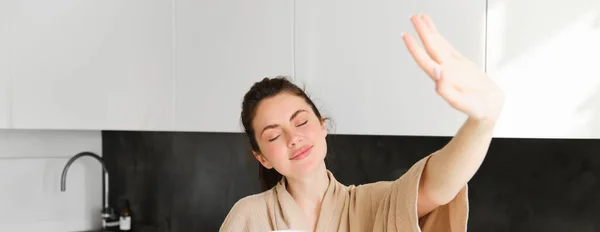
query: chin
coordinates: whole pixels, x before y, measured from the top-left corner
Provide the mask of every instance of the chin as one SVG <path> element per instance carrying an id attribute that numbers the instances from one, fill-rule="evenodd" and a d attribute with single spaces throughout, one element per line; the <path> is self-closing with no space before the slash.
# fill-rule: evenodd
<path id="1" fill-rule="evenodd" d="M 317 170 L 324 164 L 325 153 L 321 151 L 319 151 L 313 150 L 311 155 L 307 157 L 303 160 L 301 162 L 297 163 L 297 167 L 296 170 L 297 170 L 299 174 L 311 173 L 316 171 Z"/>

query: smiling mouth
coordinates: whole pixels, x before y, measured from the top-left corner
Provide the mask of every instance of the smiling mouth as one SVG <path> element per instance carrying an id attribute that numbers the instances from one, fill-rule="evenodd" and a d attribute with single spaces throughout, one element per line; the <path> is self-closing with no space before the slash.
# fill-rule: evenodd
<path id="1" fill-rule="evenodd" d="M 310 150 L 311 152 L 313 146 L 306 146 L 302 148 L 297 152 L 296 153 L 292 158 L 289 159 L 291 160 L 301 160 L 308 156 L 310 154 Z"/>

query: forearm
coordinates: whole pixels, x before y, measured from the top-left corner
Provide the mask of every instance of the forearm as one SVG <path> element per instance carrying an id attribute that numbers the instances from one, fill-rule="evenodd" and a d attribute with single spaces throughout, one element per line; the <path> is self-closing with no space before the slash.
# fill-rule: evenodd
<path id="1" fill-rule="evenodd" d="M 492 138 L 495 121 L 480 121 L 472 119 L 468 119 L 448 144 L 431 156 L 424 170 L 421 182 L 421 188 L 431 201 L 441 205 L 445 204 L 451 201 L 473 176 L 479 168 L 487 153 Z"/>

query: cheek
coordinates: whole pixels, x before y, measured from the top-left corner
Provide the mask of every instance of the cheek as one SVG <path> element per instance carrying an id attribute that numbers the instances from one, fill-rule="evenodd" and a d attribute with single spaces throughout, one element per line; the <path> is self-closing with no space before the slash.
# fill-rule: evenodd
<path id="1" fill-rule="evenodd" d="M 263 153 L 269 161 L 272 164 L 280 162 L 283 158 L 287 158 L 287 147 L 285 143 L 281 142 L 283 140 L 278 140 L 275 142 L 270 142 L 261 146 L 263 150 Z"/>
<path id="2" fill-rule="evenodd" d="M 304 132 L 305 136 L 309 138 L 311 141 L 315 142 L 319 141 L 325 137 L 325 133 L 320 124 L 313 124 L 309 127 L 304 128 Z"/>

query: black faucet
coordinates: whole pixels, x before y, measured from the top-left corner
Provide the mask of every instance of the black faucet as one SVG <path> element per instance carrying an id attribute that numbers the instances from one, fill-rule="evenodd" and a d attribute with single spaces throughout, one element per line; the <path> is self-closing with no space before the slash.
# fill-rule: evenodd
<path id="1" fill-rule="evenodd" d="M 103 173 L 103 202 L 102 219 L 103 227 L 106 228 L 108 223 L 110 219 L 114 219 L 114 212 L 108 205 L 108 199 L 109 193 L 108 195 L 109 185 L 109 177 L 108 172 L 104 163 L 101 157 L 93 153 L 89 152 L 82 152 L 77 154 L 70 159 L 68 161 L 63 170 L 61 178 L 61 190 L 63 193 L 66 189 L 66 178 L 68 170 L 71 164 L 80 157 L 87 156 L 94 158 L 102 165 Z"/>

